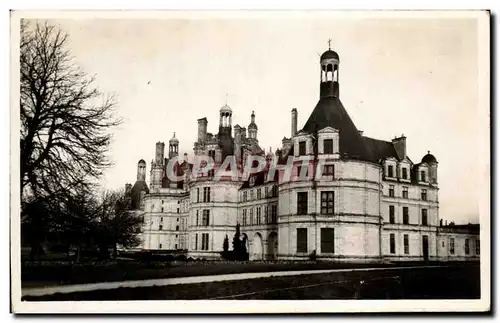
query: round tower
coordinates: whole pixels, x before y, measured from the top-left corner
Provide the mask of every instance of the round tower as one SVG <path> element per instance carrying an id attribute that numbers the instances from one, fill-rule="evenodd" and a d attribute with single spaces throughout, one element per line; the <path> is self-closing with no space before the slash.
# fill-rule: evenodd
<path id="1" fill-rule="evenodd" d="M 321 71 L 320 78 L 320 98 L 329 97 L 339 97 L 339 55 L 335 51 L 331 50 L 329 40 L 329 49 L 322 54 L 320 60 Z"/>
<path id="2" fill-rule="evenodd" d="M 178 154 L 179 141 L 176 137 L 174 132 L 173 136 L 169 141 L 169 158 L 172 158 L 179 155 Z"/>
<path id="3" fill-rule="evenodd" d="M 146 173 L 146 162 L 142 159 L 140 160 L 139 161 L 137 167 L 137 181 L 145 181 Z"/>

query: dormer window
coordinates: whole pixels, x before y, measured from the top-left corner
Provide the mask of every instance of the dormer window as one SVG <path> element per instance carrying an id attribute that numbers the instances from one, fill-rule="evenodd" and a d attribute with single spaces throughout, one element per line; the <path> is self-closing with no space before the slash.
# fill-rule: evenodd
<path id="1" fill-rule="evenodd" d="M 305 141 L 301 141 L 300 143 L 299 141 L 299 155 L 301 156 L 306 155 L 306 143 Z"/>
<path id="2" fill-rule="evenodd" d="M 425 182 L 426 180 L 426 176 L 425 171 L 421 171 L 420 174 L 420 178 L 421 182 Z"/>
<path id="3" fill-rule="evenodd" d="M 392 165 L 389 165 L 388 168 L 388 177 L 392 177 L 390 178 L 394 177 L 394 170 Z"/>
<path id="4" fill-rule="evenodd" d="M 324 139 L 323 144 L 324 142 L 324 154 L 333 154 L 333 139 Z"/>
<path id="5" fill-rule="evenodd" d="M 402 178 L 404 179 L 408 179 L 408 172 L 407 168 L 402 168 Z"/>

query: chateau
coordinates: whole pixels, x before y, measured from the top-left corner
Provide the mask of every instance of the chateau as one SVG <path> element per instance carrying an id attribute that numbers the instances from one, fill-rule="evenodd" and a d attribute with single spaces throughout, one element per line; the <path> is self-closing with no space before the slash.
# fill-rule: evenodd
<path id="1" fill-rule="evenodd" d="M 133 209 L 145 217 L 140 249 L 180 252 L 191 258 L 218 259 L 226 236 L 231 242 L 238 223 L 251 260 L 308 260 L 312 253 L 319 259 L 356 262 L 402 261 L 413 260 L 456 260 L 479 259 L 479 225 L 459 226 L 444 226 L 439 218 L 438 161 L 430 152 L 415 162 L 406 154 L 406 138 L 402 136 L 388 141 L 368 137 L 356 128 L 339 98 L 339 55 L 330 49 L 320 56 L 319 101 L 302 128 L 298 130 L 296 109 L 291 110 L 291 134 L 283 138 L 281 148 L 267 154 L 259 145 L 256 115 L 252 113 L 248 126 L 232 125 L 232 109 L 226 104 L 220 109 L 218 130 L 215 134 L 208 132 L 208 121 L 205 117 L 198 119 L 198 136 L 193 148 L 195 156 L 208 157 L 201 167 L 189 162 L 187 156 L 178 156 L 180 142 L 174 135 L 168 143 L 168 156 L 165 156 L 165 143 L 156 143 L 155 156 L 150 165 L 150 184 L 146 184 L 146 161 L 138 161 L 137 180 L 134 185 L 126 184 L 126 193 L 131 199 Z M 261 168 L 244 176 L 217 175 L 229 166 L 240 175 L 247 165 L 253 167 L 257 156 L 264 161 Z M 228 165 L 227 160 L 236 161 Z"/>

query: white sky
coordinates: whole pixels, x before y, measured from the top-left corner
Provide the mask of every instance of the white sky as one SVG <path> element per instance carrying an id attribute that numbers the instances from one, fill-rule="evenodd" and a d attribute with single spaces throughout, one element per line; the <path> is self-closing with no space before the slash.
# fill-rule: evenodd
<path id="1" fill-rule="evenodd" d="M 118 188 L 135 181 L 137 161 L 142 158 L 148 163 L 147 182 L 157 140 L 167 144 L 174 131 L 180 142 L 180 153 L 191 153 L 197 134 L 197 118 L 208 117 L 208 132 L 216 133 L 219 119 L 218 112 L 228 94 L 228 103 L 233 111 L 233 124 L 249 125 L 251 111 L 255 110 L 259 144 L 266 149 L 276 149 L 284 136 L 290 137 L 290 110 L 295 107 L 298 111 L 298 129 L 302 127 L 319 99 L 319 55 L 327 49 L 327 39 L 332 38 L 332 48 L 340 54 L 340 98 L 357 127 L 370 137 L 387 140 L 403 134 L 407 137 L 407 153 L 415 164 L 430 150 L 439 161 L 440 217 L 457 223 L 478 222 L 478 197 L 480 169 L 477 165 L 477 157 L 480 153 L 478 129 L 481 125 L 478 110 L 478 77 L 477 28 L 475 19 L 326 19 L 304 15 L 302 19 L 235 19 L 105 20 L 87 19 L 50 21 L 60 25 L 70 36 L 70 49 L 77 63 L 90 74 L 97 74 L 97 83 L 103 91 L 117 94 L 118 112 L 124 119 L 124 123 L 115 133 L 110 154 L 116 166 L 107 171 L 103 184 L 109 188 Z"/>

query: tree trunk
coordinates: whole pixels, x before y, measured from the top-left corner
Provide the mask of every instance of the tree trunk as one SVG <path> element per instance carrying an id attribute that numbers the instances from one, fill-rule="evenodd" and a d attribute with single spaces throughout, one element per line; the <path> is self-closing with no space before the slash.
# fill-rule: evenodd
<path id="1" fill-rule="evenodd" d="M 31 247 L 30 256 L 31 260 L 35 260 L 36 259 L 40 256 L 45 255 L 45 252 L 41 243 L 37 242 L 33 242 L 32 244 L 31 242 Z"/>
<path id="2" fill-rule="evenodd" d="M 78 263 L 80 262 L 81 251 L 81 247 L 80 244 L 77 248 L 76 254 L 76 258 L 75 262 Z"/>

